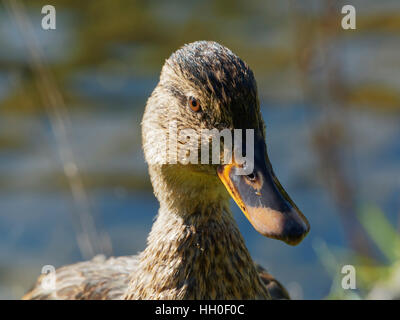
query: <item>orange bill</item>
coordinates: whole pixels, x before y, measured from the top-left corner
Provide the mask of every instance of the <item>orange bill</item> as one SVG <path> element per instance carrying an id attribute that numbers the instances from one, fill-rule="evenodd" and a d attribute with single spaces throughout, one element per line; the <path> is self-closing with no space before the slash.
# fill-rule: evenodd
<path id="1" fill-rule="evenodd" d="M 252 165 L 253 169 L 252 173 L 248 175 L 240 175 L 242 166 L 234 162 L 226 165 L 222 165 L 218 167 L 218 175 L 232 197 L 250 222 L 258 232 L 265 236 L 272 238 L 281 240 L 291 245 L 298 245 L 309 231 L 310 226 L 307 220 L 287 194 L 274 174 L 267 155 L 264 139 L 258 138 L 255 143 L 254 158 Z M 249 162 L 243 165 L 250 165 Z"/>

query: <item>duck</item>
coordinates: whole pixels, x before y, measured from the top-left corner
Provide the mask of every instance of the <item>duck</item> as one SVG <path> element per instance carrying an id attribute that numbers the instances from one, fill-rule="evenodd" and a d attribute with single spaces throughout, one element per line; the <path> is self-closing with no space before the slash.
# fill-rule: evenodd
<path id="1" fill-rule="evenodd" d="M 280 240 L 290 245 L 298 245 L 310 230 L 309 222 L 286 192 L 275 175 L 268 156 L 265 139 L 266 127 L 261 113 L 256 80 L 250 67 L 228 48 L 214 41 L 197 41 L 183 46 L 173 53 L 164 63 L 158 83 L 147 101 L 141 126 L 143 150 L 155 196 L 159 203 L 159 210 L 148 237 L 146 249 L 135 255 L 119 257 L 97 256 L 91 260 L 60 267 L 55 272 L 55 280 L 52 286 L 45 285 L 47 275 L 41 275 L 31 290 L 24 295 L 23 299 L 217 299 L 291 299 L 283 285 L 252 259 L 230 208 L 230 198 L 234 200 L 256 231 L 269 238 Z M 239 130 L 250 130 L 253 134 L 253 140 L 241 133 L 242 141 L 238 144 L 246 150 L 253 150 L 253 156 L 246 157 L 244 162 L 234 153 L 229 161 L 223 162 L 228 143 L 224 136 L 220 145 L 208 153 L 197 154 L 188 162 L 188 154 L 200 147 L 192 141 L 188 150 L 187 136 L 173 144 L 171 126 L 176 130 L 201 134 L 210 145 L 211 137 L 203 132 L 235 132 Z M 211 153 L 216 154 L 215 161 L 210 161 Z"/>

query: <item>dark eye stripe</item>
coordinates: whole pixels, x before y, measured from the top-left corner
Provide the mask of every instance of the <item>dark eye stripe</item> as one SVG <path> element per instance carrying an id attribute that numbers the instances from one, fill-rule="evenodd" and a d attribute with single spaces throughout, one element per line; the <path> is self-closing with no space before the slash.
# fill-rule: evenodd
<path id="1" fill-rule="evenodd" d="M 163 85 L 162 87 L 163 87 L 171 93 L 175 97 L 180 101 L 182 105 L 186 105 L 187 101 L 187 99 L 186 95 L 182 94 L 176 87 L 171 86 L 167 86 Z"/>

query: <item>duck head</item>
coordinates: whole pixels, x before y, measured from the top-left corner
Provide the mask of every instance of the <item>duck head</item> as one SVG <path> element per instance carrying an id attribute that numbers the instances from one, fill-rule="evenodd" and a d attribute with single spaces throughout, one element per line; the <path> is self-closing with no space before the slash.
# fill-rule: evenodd
<path id="1" fill-rule="evenodd" d="M 231 196 L 257 231 L 265 236 L 281 240 L 291 245 L 297 245 L 309 231 L 309 223 L 282 187 L 275 175 L 268 157 L 265 139 L 265 125 L 261 115 L 256 83 L 253 73 L 246 63 L 224 46 L 214 42 L 198 41 L 185 46 L 173 53 L 163 66 L 159 82 L 148 101 L 142 124 L 142 132 L 145 157 L 149 165 L 150 175 L 155 193 L 161 204 L 169 199 L 177 204 L 180 199 L 187 199 L 183 212 L 195 203 L 203 203 L 206 207 L 209 202 L 221 201 Z M 219 133 L 218 140 L 220 144 L 214 145 L 215 133 Z M 238 149 L 245 150 L 245 157 L 240 158 L 241 152 L 235 153 Z M 239 135 L 238 141 L 233 137 Z"/>

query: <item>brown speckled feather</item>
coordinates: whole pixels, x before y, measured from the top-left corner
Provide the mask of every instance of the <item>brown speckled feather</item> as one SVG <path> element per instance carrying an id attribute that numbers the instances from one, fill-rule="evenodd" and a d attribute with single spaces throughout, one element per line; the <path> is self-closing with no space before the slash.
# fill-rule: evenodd
<path id="1" fill-rule="evenodd" d="M 127 256 L 115 258 L 113 257 L 106 260 L 104 256 L 97 256 L 91 260 L 62 267 L 56 270 L 57 278 L 55 291 L 50 291 L 42 288 L 41 283 L 45 275 L 40 276 L 31 291 L 25 294 L 22 299 L 27 300 L 54 300 L 58 299 L 65 300 L 115 300 L 122 299 L 128 290 L 129 276 L 131 273 L 136 271 L 138 261 L 137 256 Z M 257 269 L 261 279 L 267 287 L 272 299 L 290 299 L 289 295 L 283 286 L 262 267 L 257 264 Z"/>
<path id="2" fill-rule="evenodd" d="M 32 290 L 23 296 L 23 299 L 57 299 L 78 300 L 83 299 L 88 300 L 121 299 L 122 295 L 126 292 L 129 279 L 129 275 L 136 271 L 137 261 L 137 256 L 130 256 L 105 259 L 105 256 L 97 256 L 91 260 L 62 267 L 56 270 L 56 286 L 55 290 L 45 290 L 41 284 L 46 275 L 40 276 Z"/>
<path id="3" fill-rule="evenodd" d="M 268 271 L 261 266 L 257 264 L 257 270 L 261 279 L 266 286 L 270 295 L 273 301 L 274 300 L 290 300 L 290 296 L 289 294 L 282 284 L 277 280 L 270 274 L 269 275 Z"/>

